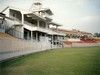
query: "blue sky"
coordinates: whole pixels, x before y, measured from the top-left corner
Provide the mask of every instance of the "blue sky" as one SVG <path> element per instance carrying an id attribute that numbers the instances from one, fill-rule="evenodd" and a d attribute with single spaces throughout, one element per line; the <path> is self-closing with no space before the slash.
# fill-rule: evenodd
<path id="1" fill-rule="evenodd" d="M 43 8 L 44 7 L 50 8 L 53 12 L 54 14 L 53 16 L 54 22 L 61 23 L 59 24 L 64 25 L 60 28 L 69 29 L 67 30 L 76 29 L 83 31 L 92 32 L 92 33 L 96 32 L 100 32 L 100 0 L 41 0 L 43 4 Z M 9 5 L 23 8 L 24 9 L 28 9 L 30 8 L 33 1 L 34 0 L 0 0 L 0 10 L 1 10 L 7 6 Z"/>

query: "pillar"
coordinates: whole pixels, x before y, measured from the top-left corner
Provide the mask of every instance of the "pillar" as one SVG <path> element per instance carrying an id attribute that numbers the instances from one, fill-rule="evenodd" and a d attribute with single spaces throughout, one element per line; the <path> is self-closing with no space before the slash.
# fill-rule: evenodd
<path id="1" fill-rule="evenodd" d="M 46 25 L 46 29 L 48 29 L 48 23 L 46 22 L 45 21 Z"/>
<path id="2" fill-rule="evenodd" d="M 58 26 L 56 26 L 56 31 L 58 31 Z"/>
<path id="3" fill-rule="evenodd" d="M 24 36 L 24 27 L 22 26 L 21 31 L 21 37 L 23 40 Z M 24 14 L 22 12 L 22 16 L 20 17 L 22 17 L 21 22 L 22 20 L 22 25 L 23 25 L 25 25 L 24 24 Z"/>
<path id="4" fill-rule="evenodd" d="M 36 32 L 36 41 L 38 41 L 38 32 Z"/>
<path id="5" fill-rule="evenodd" d="M 53 49 L 53 35 L 51 35 L 51 40 L 52 44 L 51 45 L 51 49 Z"/>
<path id="6" fill-rule="evenodd" d="M 33 31 L 31 31 L 31 40 L 33 40 Z"/>
<path id="7" fill-rule="evenodd" d="M 22 12 L 22 26 L 24 23 L 24 14 Z"/>
<path id="8" fill-rule="evenodd" d="M 47 42 L 46 36 L 47 36 L 45 33 L 45 41 Z"/>
<path id="9" fill-rule="evenodd" d="M 28 32 L 27 37 L 28 41 L 30 38 L 29 34 L 30 34 L 28 30 L 27 34 Z"/>
<path id="10" fill-rule="evenodd" d="M 39 21 L 40 20 L 37 20 L 37 25 L 38 29 L 40 24 Z"/>
<path id="11" fill-rule="evenodd" d="M 56 41 L 56 45 L 58 46 L 57 42 L 58 42 L 58 34 L 56 37 L 57 40 Z"/>

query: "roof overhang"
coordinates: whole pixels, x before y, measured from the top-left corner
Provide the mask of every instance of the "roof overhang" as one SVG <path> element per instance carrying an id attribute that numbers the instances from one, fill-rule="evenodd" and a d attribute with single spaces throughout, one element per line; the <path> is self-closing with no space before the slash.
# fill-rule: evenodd
<path id="1" fill-rule="evenodd" d="M 49 15 L 53 15 L 53 12 L 49 9 L 43 9 L 40 11 L 43 11 L 49 14 Z"/>
<path id="2" fill-rule="evenodd" d="M 36 12 L 45 12 L 49 14 L 49 15 L 53 15 L 53 12 L 49 9 L 45 8 L 43 9 L 42 9 L 38 11 L 33 11 Z"/>
<path id="3" fill-rule="evenodd" d="M 37 15 L 38 14 L 31 13 L 29 13 L 24 15 L 27 15 L 27 17 L 32 17 L 33 19 L 37 19 L 41 20 L 46 21 L 46 19 L 42 17 Z"/>
<path id="4" fill-rule="evenodd" d="M 1 13 L 0 12 L 0 17 L 8 19 L 13 20 L 12 18 L 6 16 L 5 14 Z"/>
<path id="5" fill-rule="evenodd" d="M 21 24 L 16 24 L 12 26 L 19 27 L 20 25 L 20 27 L 24 26 Z"/>
<path id="6" fill-rule="evenodd" d="M 63 26 L 59 24 L 54 22 L 50 22 L 49 24 L 52 24 L 54 26 Z"/>

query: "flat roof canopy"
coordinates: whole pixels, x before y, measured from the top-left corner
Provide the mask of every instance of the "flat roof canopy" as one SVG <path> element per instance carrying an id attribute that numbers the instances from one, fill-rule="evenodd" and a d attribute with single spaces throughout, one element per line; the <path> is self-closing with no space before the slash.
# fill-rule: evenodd
<path id="1" fill-rule="evenodd" d="M 63 26 L 59 24 L 54 22 L 50 22 L 49 24 L 51 24 L 55 26 Z"/>
<path id="2" fill-rule="evenodd" d="M 49 15 L 53 15 L 53 13 L 50 9 L 46 9 L 46 8 L 39 11 L 43 12 L 47 12 Z"/>
<path id="3" fill-rule="evenodd" d="M 27 17 L 32 17 L 33 19 L 37 19 L 41 20 L 46 21 L 46 19 L 37 15 L 33 13 L 29 13 L 24 15 L 27 15 Z"/>
<path id="4" fill-rule="evenodd" d="M 0 12 L 0 17 L 8 19 L 13 20 L 12 18 L 6 16 L 5 14 L 1 13 Z"/>
<path id="5" fill-rule="evenodd" d="M 37 11 L 33 11 L 36 12 L 45 12 L 49 14 L 49 15 L 53 15 L 53 13 L 50 9 L 46 8 L 44 8 Z"/>

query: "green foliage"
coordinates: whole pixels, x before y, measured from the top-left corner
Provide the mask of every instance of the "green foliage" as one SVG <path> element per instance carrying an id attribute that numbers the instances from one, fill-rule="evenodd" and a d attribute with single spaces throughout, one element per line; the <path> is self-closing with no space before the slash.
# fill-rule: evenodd
<path id="1" fill-rule="evenodd" d="M 94 33 L 94 37 L 100 37 L 100 33 Z"/>

